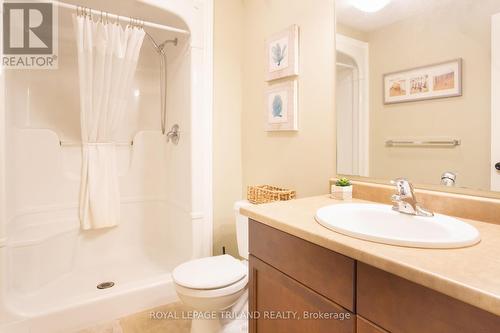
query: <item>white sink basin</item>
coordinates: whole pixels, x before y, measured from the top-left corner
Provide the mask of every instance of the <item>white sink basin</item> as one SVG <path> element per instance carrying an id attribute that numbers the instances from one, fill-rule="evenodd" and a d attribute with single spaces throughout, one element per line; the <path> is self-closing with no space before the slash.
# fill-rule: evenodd
<path id="1" fill-rule="evenodd" d="M 433 217 L 422 217 L 403 214 L 392 210 L 391 206 L 379 204 L 368 204 L 347 203 L 331 205 L 321 208 L 317 211 L 315 218 L 322 225 L 332 230 L 352 237 L 386 244 L 410 247 L 429 248 L 456 248 L 474 245 L 480 241 L 480 234 L 476 228 L 456 218 L 438 214 Z"/>

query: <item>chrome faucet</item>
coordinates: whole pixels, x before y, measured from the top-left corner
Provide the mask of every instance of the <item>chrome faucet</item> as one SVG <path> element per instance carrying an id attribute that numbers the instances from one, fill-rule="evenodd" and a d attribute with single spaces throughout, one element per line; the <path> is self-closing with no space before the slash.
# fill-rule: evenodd
<path id="1" fill-rule="evenodd" d="M 393 210 L 406 214 L 427 217 L 431 217 L 435 215 L 433 213 L 421 207 L 418 202 L 417 202 L 412 184 L 405 178 L 399 178 L 390 182 L 396 186 L 397 193 L 391 196 L 391 199 L 394 204 L 393 206 Z"/>

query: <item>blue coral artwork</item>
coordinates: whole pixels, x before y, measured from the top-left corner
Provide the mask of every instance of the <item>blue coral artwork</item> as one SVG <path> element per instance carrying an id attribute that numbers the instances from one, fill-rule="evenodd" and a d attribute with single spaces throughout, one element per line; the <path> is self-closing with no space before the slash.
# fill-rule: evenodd
<path id="1" fill-rule="evenodd" d="M 283 116 L 283 101 L 280 95 L 275 95 L 273 100 L 272 107 L 272 114 L 274 118 L 282 118 Z"/>
<path id="2" fill-rule="evenodd" d="M 274 124 L 283 123 L 287 122 L 288 94 L 287 90 L 279 90 L 269 94 L 268 101 L 268 122 Z"/>
<path id="3" fill-rule="evenodd" d="M 282 70 L 288 67 L 289 63 L 289 41 L 288 37 L 273 40 L 270 45 L 269 52 L 269 64 L 271 72 Z"/>
<path id="4" fill-rule="evenodd" d="M 284 82 L 273 84 L 268 87 L 265 95 L 266 97 L 266 118 L 265 127 L 266 131 L 294 131 L 298 130 L 297 117 L 298 103 L 297 94 L 298 80 L 290 80 Z"/>
<path id="5" fill-rule="evenodd" d="M 266 41 L 267 72 L 266 77 L 267 81 L 271 81 L 287 77 L 295 76 L 299 74 L 299 64 L 298 60 L 299 56 L 299 29 L 297 25 L 292 25 L 286 29 L 271 36 Z"/>
<path id="6" fill-rule="evenodd" d="M 287 52 L 287 45 L 283 45 L 283 46 L 278 42 L 273 46 L 272 47 L 272 56 L 276 67 L 280 67 L 281 66 Z"/>

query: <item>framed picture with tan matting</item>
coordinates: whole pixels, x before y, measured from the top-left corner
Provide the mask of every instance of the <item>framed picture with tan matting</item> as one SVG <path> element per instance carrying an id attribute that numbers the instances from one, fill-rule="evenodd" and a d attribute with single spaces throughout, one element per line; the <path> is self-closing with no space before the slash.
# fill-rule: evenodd
<path id="1" fill-rule="evenodd" d="M 285 82 L 271 85 L 267 88 L 265 100 L 266 106 L 265 119 L 266 131 L 298 131 L 298 119 L 297 115 L 298 103 L 297 93 L 298 85 L 297 80 L 291 80 Z"/>
<path id="2" fill-rule="evenodd" d="M 266 49 L 267 75 L 267 81 L 270 81 L 282 78 L 298 75 L 299 73 L 299 28 L 297 25 L 293 25 L 288 28 L 268 38 Z"/>
<path id="3" fill-rule="evenodd" d="M 391 104 L 418 101 L 441 98 L 455 97 L 462 96 L 462 59 L 458 58 L 453 60 L 391 73 L 385 74 L 383 78 L 384 82 L 384 104 Z"/>

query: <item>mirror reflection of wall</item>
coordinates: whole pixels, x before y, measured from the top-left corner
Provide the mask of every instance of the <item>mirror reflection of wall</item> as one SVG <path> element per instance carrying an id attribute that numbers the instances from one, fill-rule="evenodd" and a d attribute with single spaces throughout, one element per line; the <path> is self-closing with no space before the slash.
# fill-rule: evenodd
<path id="1" fill-rule="evenodd" d="M 339 174 L 366 176 L 371 178 L 387 180 L 403 176 L 422 184 L 440 184 L 443 173 L 450 172 L 456 175 L 456 186 L 487 190 L 500 190 L 500 174 L 494 169 L 496 152 L 500 155 L 500 143 L 492 142 L 492 95 L 491 91 L 492 67 L 492 16 L 500 12 L 500 0 L 382 0 L 372 1 L 350 0 L 337 0 L 337 93 L 336 97 L 337 123 L 337 168 Z M 384 74 L 410 70 L 417 67 L 427 66 L 462 58 L 462 96 L 445 98 L 427 99 L 391 104 L 384 104 Z M 433 79 L 433 73 L 431 69 L 428 77 L 420 77 L 420 94 L 431 94 L 433 89 L 447 89 L 446 85 Z M 411 89 L 411 72 L 403 88 L 410 99 L 419 89 Z M 437 141 L 447 141 L 458 140 L 459 145 L 434 144 Z M 388 140 L 410 142 L 402 145 L 387 145 Z M 459 77 L 453 77 L 448 83 L 457 84 Z M 374 11 L 373 5 L 378 3 L 385 6 Z M 500 51 L 497 60 L 500 67 Z M 448 185 L 454 184 L 447 180 Z M 500 30 L 498 36 L 500 44 Z"/>

